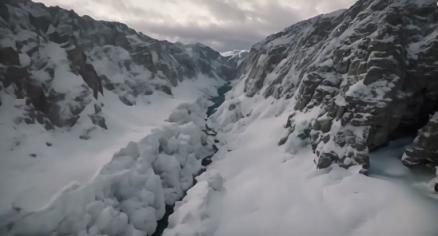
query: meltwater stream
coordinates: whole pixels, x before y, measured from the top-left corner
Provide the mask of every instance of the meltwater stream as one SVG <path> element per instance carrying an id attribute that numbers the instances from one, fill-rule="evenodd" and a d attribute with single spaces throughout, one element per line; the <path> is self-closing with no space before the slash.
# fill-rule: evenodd
<path id="1" fill-rule="evenodd" d="M 209 99 L 214 103 L 208 107 L 206 114 L 207 118 L 211 116 L 224 101 L 225 99 L 225 94 L 232 88 L 231 84 L 228 82 L 218 88 L 217 93 L 218 95 Z M 158 221 L 156 229 L 152 236 L 161 236 L 166 228 L 168 227 L 168 221 L 169 217 L 174 211 L 175 204 L 170 205 L 166 205 L 166 210 L 163 218 Z M 211 163 L 211 158 L 214 154 L 203 158 L 202 163 L 204 167 Z M 205 133 L 210 136 L 215 136 L 216 132 L 212 129 L 206 125 L 205 129 Z M 179 199 L 181 200 L 185 197 L 186 193 L 190 188 L 185 191 L 184 195 Z M 204 171 L 205 169 L 193 177 L 194 179 Z M 216 145 L 214 147 L 215 151 L 217 151 Z M 195 185 L 196 181 L 192 184 Z"/>
<path id="2" fill-rule="evenodd" d="M 210 99 L 213 103 L 212 105 L 208 107 L 207 112 L 207 117 L 210 117 L 224 101 L 226 92 L 228 92 L 232 87 L 230 83 L 230 82 L 225 83 L 225 84 L 218 88 L 218 95 Z"/>

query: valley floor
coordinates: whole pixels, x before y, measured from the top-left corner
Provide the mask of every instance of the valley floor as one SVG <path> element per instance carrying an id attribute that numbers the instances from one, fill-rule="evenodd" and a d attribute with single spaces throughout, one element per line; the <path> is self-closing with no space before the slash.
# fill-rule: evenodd
<path id="1" fill-rule="evenodd" d="M 212 118 L 209 125 L 218 131 L 217 144 L 219 150 L 213 157 L 213 161 L 204 173 L 197 177 L 197 183 L 189 189 L 182 201 L 177 202 L 163 235 L 168 236 L 184 235 L 231 236 L 301 235 L 306 236 L 363 236 L 367 235 L 436 236 L 438 231 L 438 198 L 429 192 L 426 185 L 431 176 L 415 174 L 400 163 L 399 158 L 407 141 L 401 139 L 371 154 L 371 175 L 367 176 L 337 167 L 317 171 L 313 162 L 313 153 L 307 148 L 294 149 L 291 145 L 278 146 L 278 141 L 285 135 L 284 123 L 289 113 L 284 111 L 285 106 L 266 100 L 260 102 L 252 101 L 245 105 L 253 112 L 220 125 L 221 115 L 232 116 L 233 112 L 223 112 L 230 107 L 226 102 Z M 152 97 L 150 103 L 145 103 L 143 109 L 133 108 L 139 113 L 127 110 L 113 110 L 108 121 L 113 130 L 97 133 L 95 137 L 86 141 L 78 139 L 72 143 L 56 136 L 50 137 L 56 152 L 47 147 L 32 160 L 40 164 L 2 161 L 0 179 L 3 189 L 10 190 L 2 201 L 2 206 L 13 203 L 30 210 L 40 207 L 63 186 L 71 181 L 88 182 L 101 166 L 109 161 L 113 153 L 128 142 L 146 136 L 154 127 L 163 126 L 170 111 L 183 102 L 193 102 L 197 97 L 212 93 L 214 86 L 193 81 L 176 89 L 174 97 Z M 21 221 L 21 225 L 30 225 L 36 229 L 42 228 L 69 210 L 74 213 L 76 208 L 89 210 L 89 199 L 93 200 L 101 183 L 97 182 L 78 190 L 68 191 L 49 207 Z M 104 230 L 112 227 L 119 213 L 102 213 L 96 224 Z M 138 221 L 153 225 L 156 214 L 151 214 L 155 217 L 144 217 L 129 219 L 128 223 Z M 20 155 L 24 155 L 31 149 L 22 149 Z M 132 236 L 144 233 L 137 230 Z M 138 189 L 136 185 L 123 186 Z M 196 90 L 187 89 L 195 84 Z M 73 156 L 80 157 L 73 161 Z M 90 229 L 89 235 L 94 235 Z"/>
<path id="2" fill-rule="evenodd" d="M 380 236 L 395 235 L 435 236 L 438 232 L 438 199 L 434 198 L 426 188 L 427 178 L 415 177 L 398 159 L 403 151 L 404 141 L 400 140 L 372 154 L 371 172 L 369 176 L 355 174 L 351 171 L 335 167 L 330 170 L 316 170 L 311 150 L 306 150 L 293 154 L 286 152 L 284 147 L 277 144 L 284 130 L 282 126 L 287 118 L 284 114 L 277 117 L 266 113 L 243 128 L 235 126 L 233 130 L 227 134 L 227 142 L 219 151 L 206 172 L 198 178 L 198 183 L 188 191 L 186 198 L 178 204 L 175 212 L 170 218 L 169 228 L 163 234 L 167 236 L 176 235 L 242 236 L 291 235 L 331 235 L 335 236 L 350 235 L 376 235 Z"/>

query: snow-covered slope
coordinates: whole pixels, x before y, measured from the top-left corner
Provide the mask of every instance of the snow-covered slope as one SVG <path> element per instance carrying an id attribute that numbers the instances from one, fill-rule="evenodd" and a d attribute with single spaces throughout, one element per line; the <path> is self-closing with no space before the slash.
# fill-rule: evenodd
<path id="1" fill-rule="evenodd" d="M 47 60 L 40 60 L 39 50 L 30 50 L 37 60 L 21 56 L 22 45 L 39 45 L 39 37 L 23 40 L 21 30 L 4 31 L 3 44 L 20 38 L 21 42 L 1 50 L 14 56 L 0 57 L 5 78 L 41 78 L 40 68 L 54 64 L 63 79 L 73 76 L 81 81 L 85 96 L 77 97 L 72 89 L 79 80 L 44 80 L 35 91 L 32 83 L 23 87 L 20 79 L 4 80 L 1 95 L 10 117 L 35 118 L 36 122 L 14 123 L 12 127 L 38 127 L 45 135 L 60 132 L 76 135 L 91 143 L 107 128 L 118 127 L 111 119 L 132 119 L 132 113 L 120 108 L 146 109 L 138 116 L 151 113 L 161 117 L 167 110 L 176 107 L 162 127 L 153 131 L 142 140 L 130 143 L 120 151 L 87 183 L 70 185 L 53 198 L 45 207 L 31 211 L 12 205 L 0 218 L 0 235 L 142 235 L 161 234 L 156 229 L 166 226 L 165 210 L 175 204 L 175 209 L 163 234 L 168 236 L 177 235 L 241 236 L 246 235 L 327 235 L 339 236 L 364 235 L 402 235 L 435 236 L 438 232 L 438 199 L 435 192 L 438 180 L 431 166 L 436 165 L 436 115 L 430 116 L 438 110 L 438 53 L 438 9 L 434 0 L 360 0 L 349 9 L 315 17 L 298 23 L 254 45 L 247 56 L 236 51 L 222 56 L 201 45 L 188 46 L 157 41 L 136 33 L 119 24 L 93 21 L 52 7 L 48 11 L 56 15 L 52 22 L 70 22 L 46 29 L 48 41 L 43 41 Z M 40 17 L 45 8 L 25 1 L 9 1 L 11 7 L 1 8 L 2 16 L 19 15 L 15 21 L 35 17 L 28 24 L 47 25 Z M 233 88 L 221 106 L 206 121 L 207 99 L 225 79 L 231 78 L 238 68 L 242 80 L 232 82 Z M 53 102 L 62 109 L 62 120 L 50 117 Z M 75 31 L 68 27 L 83 21 L 89 22 L 83 30 Z M 189 102 L 178 106 L 169 94 Z M 426 165 L 413 171 L 401 164 Z M 85 124 L 97 126 L 89 132 L 81 133 Z M 46 95 L 51 91 L 63 91 L 60 97 Z M 82 104 L 86 107 L 77 114 L 72 109 Z M 201 166 L 204 160 L 211 163 L 206 170 Z M 41 124 L 55 129 L 48 133 Z M 144 81 L 140 75 L 152 76 Z M 21 60 L 32 63 L 21 66 Z M 63 37 L 66 32 L 79 32 Z M 98 23 L 100 33 L 92 25 Z"/>
<path id="2" fill-rule="evenodd" d="M 245 62 L 240 81 L 226 97 L 225 101 L 209 121 L 209 126 L 215 128 L 223 142 L 207 171 L 197 178 L 197 184 L 189 190 L 187 196 L 176 204 L 175 212 L 169 217 L 169 226 L 164 232 L 165 236 L 200 235 L 228 236 L 257 235 L 331 235 L 335 236 L 369 235 L 414 235 L 433 236 L 438 234 L 438 198 L 435 192 L 438 184 L 433 167 L 436 163 L 437 138 L 436 115 L 431 116 L 438 110 L 438 53 L 438 9 L 435 1 L 429 0 L 414 1 L 360 0 L 350 8 L 300 22 L 253 46 Z M 401 162 L 404 152 L 404 162 L 426 166 L 411 170 Z M 423 126 L 416 138 L 414 133 Z"/>
<path id="3" fill-rule="evenodd" d="M 201 235 L 224 236 L 304 235 L 319 236 L 359 236 L 374 235 L 378 236 L 399 235 L 433 236 L 437 234 L 438 198 L 428 188 L 429 175 L 420 176 L 412 172 L 400 162 L 400 157 L 407 143 L 406 140 L 397 141 L 371 155 L 371 165 L 368 176 L 336 166 L 326 169 L 316 169 L 313 160 L 314 154 L 309 146 L 299 147 L 295 144 L 289 143 L 279 147 L 278 141 L 284 133 L 283 121 L 287 118 L 291 108 L 284 109 L 287 99 L 244 98 L 235 109 L 240 109 L 242 113 L 251 115 L 235 120 L 239 115 L 233 115 L 227 118 L 228 122 L 218 124 L 217 127 L 224 127 L 221 140 L 227 140 L 213 158 L 213 162 L 204 174 L 197 178 L 197 184 L 189 190 L 187 195 L 182 201 L 177 203 L 175 213 L 169 217 L 169 226 L 162 235 L 169 236 L 182 236 Z"/>
<path id="4" fill-rule="evenodd" d="M 432 0 L 413 1 L 409 0 L 394 1 L 390 0 L 360 0 L 349 9 L 315 17 L 298 23 L 276 34 L 270 36 L 252 47 L 245 64 L 244 74 L 246 96 L 254 96 L 258 94 L 268 97 L 291 99 L 290 106 L 294 107 L 287 122 L 290 138 L 294 139 L 298 137 L 309 141 L 316 155 L 315 161 L 318 167 L 324 168 L 334 163 L 346 167 L 357 165 L 362 166 L 362 172 L 366 173 L 368 168 L 368 152 L 385 144 L 391 139 L 415 132 L 427 123 L 428 117 L 438 109 L 438 52 L 438 10 L 436 1 Z M 308 117 L 304 126 L 297 122 L 305 113 Z"/>
<path id="5" fill-rule="evenodd" d="M 70 130 L 60 129 L 48 131 L 36 125 L 26 125 L 18 128 L 12 124 L 2 126 L 2 133 L 0 145 L 2 151 L 0 169 L 0 185 L 6 190 L 1 193 L 0 202 L 2 213 L 14 207 L 23 211 L 27 211 L 40 208 L 46 204 L 50 198 L 63 187 L 73 182 L 85 183 L 89 181 L 104 164 L 110 161 L 114 153 L 125 146 L 131 141 L 139 141 L 154 129 L 165 125 L 169 114 L 180 104 L 186 102 L 193 103 L 197 97 L 205 96 L 203 91 L 208 90 L 220 85 L 219 81 L 198 79 L 193 81 L 184 81 L 178 87 L 174 88 L 174 97 L 160 93 L 148 96 L 138 101 L 135 106 L 127 106 L 120 102 L 117 96 L 107 93 L 101 100 L 107 104 L 105 113 L 108 130 L 98 128 L 94 130 L 90 139 L 85 140 L 78 137 L 82 134 L 82 130 L 90 127 L 88 117 L 81 118 L 76 126 Z M 9 145 L 13 140 L 9 139 L 11 135 L 16 135 L 15 141 L 20 143 L 12 149 Z M 15 100 L 9 100 L 10 104 L 14 104 Z"/>
<path id="6" fill-rule="evenodd" d="M 237 67 L 241 67 L 240 66 L 245 60 L 249 52 L 248 50 L 234 50 L 230 51 L 223 52 L 220 54 L 228 60 L 236 64 Z"/>
<path id="7" fill-rule="evenodd" d="M 124 148 L 118 151 L 90 182 L 82 185 L 75 183 L 67 186 L 44 207 L 30 212 L 12 209 L 8 213 L 1 216 L 0 234 L 5 235 L 149 235 L 155 232 L 158 220 L 162 218 L 165 213 L 166 205 L 170 206 L 183 197 L 184 192 L 194 184 L 193 176 L 202 171 L 202 160 L 215 152 L 213 139 L 205 131 L 205 114 L 209 103 L 205 98 L 215 93 L 214 89 L 194 103 L 188 103 L 178 106 L 169 116 L 169 124 L 153 131 L 139 142 L 131 142 Z"/>
<path id="8" fill-rule="evenodd" d="M 107 92 L 116 94 L 125 105 L 135 105 L 137 97 L 151 94 L 157 91 L 172 94 L 172 88 L 185 79 L 195 78 L 201 75 L 213 78 L 232 79 L 234 74 L 234 66 L 217 52 L 201 44 L 185 45 L 155 40 L 135 31 L 120 23 L 96 21 L 86 16 L 80 17 L 73 12 L 54 7 L 47 8 L 43 5 L 24 0 L 3 2 L 1 6 L 1 39 L 0 37 L 2 93 L 14 97 L 27 99 L 26 113 L 19 119 L 26 123 L 41 123 L 48 129 L 56 127 L 67 127 L 75 125 L 85 109 L 92 103 L 98 103 L 98 98 Z M 96 104 L 98 108 L 91 118 L 93 123 L 105 129 L 106 125 L 99 111 L 105 111 L 101 104 Z"/>
<path id="9" fill-rule="evenodd" d="M 13 208 L 23 212 L 42 207 L 57 192 L 72 181 L 88 182 L 102 166 L 110 160 L 112 155 L 131 141 L 138 141 L 157 127 L 164 125 L 166 117 L 180 104 L 186 102 L 192 103 L 199 97 L 233 77 L 235 73 L 234 64 L 210 48 L 200 44 L 185 45 L 156 40 L 135 31 L 120 23 L 97 21 L 87 16 L 81 17 L 74 12 L 55 7 L 49 7 L 26 0 L 8 0 L 0 2 L 0 185 L 3 190 L 0 199 L 0 215 Z"/>
<path id="10" fill-rule="evenodd" d="M 152 39 L 119 23 L 96 21 L 86 16 L 81 18 L 73 12 L 57 8 L 48 8 L 43 5 L 24 0 L 0 2 L 0 102 L 0 183 L 2 191 L 0 196 L 0 235 L 150 235 L 155 231 L 158 221 L 164 216 L 166 208 L 182 197 L 184 193 L 193 183 L 193 177 L 202 170 L 202 160 L 215 152 L 213 141 L 204 130 L 206 112 L 209 105 L 208 98 L 216 95 L 216 89 L 234 77 L 235 65 L 215 51 L 201 44 L 185 45 Z"/>

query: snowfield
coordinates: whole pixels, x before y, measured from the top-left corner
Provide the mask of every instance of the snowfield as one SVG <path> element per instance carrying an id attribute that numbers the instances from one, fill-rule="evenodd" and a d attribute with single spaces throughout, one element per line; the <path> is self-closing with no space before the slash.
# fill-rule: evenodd
<path id="1" fill-rule="evenodd" d="M 208 101 L 209 97 L 216 95 L 216 89 L 225 81 L 201 78 L 180 87 L 175 94 L 179 103 L 186 100 L 193 102 L 180 104 L 170 113 L 167 124 L 151 131 L 149 135 L 137 142 L 129 142 L 127 146 L 121 149 L 113 155 L 111 160 L 101 168 L 96 176 L 86 183 L 73 183 L 63 188 L 45 207 L 31 211 L 12 209 L 1 217 L 0 234 L 11 235 L 137 235 L 153 234 L 157 227 L 157 223 L 165 214 L 166 205 L 172 205 L 184 196 L 184 192 L 193 185 L 193 177 L 202 170 L 202 159 L 214 153 L 213 140 L 204 132 L 206 109 L 212 104 Z M 158 111 L 148 110 L 151 113 Z"/>
<path id="2" fill-rule="evenodd" d="M 5 224 L 4 218 L 13 213 L 25 214 L 42 208 L 63 187 L 92 182 L 102 166 L 109 162 L 114 153 L 132 141 L 136 142 L 151 133 L 153 129 L 169 125 L 165 118 L 182 103 L 192 104 L 200 97 L 204 98 L 218 86 L 235 75 L 234 63 L 230 62 L 213 49 L 199 43 L 191 44 L 172 43 L 151 38 L 121 23 L 96 20 L 89 16 L 80 16 L 71 10 L 48 6 L 28 0 L 19 1 L 7 0 L 0 3 L 0 186 L 2 193 L 0 199 L 0 227 Z"/>
<path id="3" fill-rule="evenodd" d="M 104 110 L 108 130 L 94 128 L 89 132 L 90 139 L 86 140 L 78 138 L 90 127 L 89 117 L 83 116 L 72 129 L 66 130 L 59 129 L 49 133 L 38 125 L 30 125 L 22 124 L 17 126 L 10 117 L 14 117 L 20 110 L 16 105 L 24 101 L 3 96 L 0 117 L 0 133 L 6 134 L 17 134 L 12 140 L 10 135 L 0 136 L 0 185 L 3 190 L 0 200 L 0 216 L 5 214 L 13 208 L 19 209 L 26 212 L 42 208 L 59 191 L 65 186 L 75 183 L 82 184 L 87 182 L 95 176 L 103 165 L 110 161 L 112 155 L 132 141 L 136 142 L 146 136 L 154 129 L 168 124 L 166 119 L 169 115 L 180 103 L 193 103 L 197 98 L 214 95 L 214 88 L 218 86 L 223 82 L 208 78 L 201 77 L 195 80 L 186 80 L 173 89 L 173 96 L 157 92 L 152 95 L 138 98 L 135 106 L 124 106 L 117 95 L 107 90 L 105 96 L 100 97 L 98 101 L 107 105 Z M 91 113 L 92 104 L 87 107 Z"/>
<path id="4" fill-rule="evenodd" d="M 240 95 L 239 84 L 232 94 L 228 94 L 227 100 L 210 121 L 222 129 L 221 140 L 227 140 L 214 157 L 213 162 L 205 173 L 197 178 L 199 182 L 188 191 L 188 195 L 178 203 L 174 214 L 170 216 L 169 227 L 163 234 L 167 236 L 198 235 L 221 236 L 310 235 L 357 236 L 374 235 L 382 236 L 397 235 L 435 236 L 438 231 L 438 200 L 428 188 L 427 183 L 433 175 L 421 176 L 415 175 L 400 163 L 400 159 L 405 143 L 402 139 L 371 154 L 372 165 L 369 176 L 361 175 L 354 167 L 347 170 L 336 166 L 323 170 L 315 169 L 313 152 L 300 141 L 289 139 L 284 146 L 278 146 L 278 142 L 284 135 L 284 126 L 288 113 L 285 104 L 291 104 L 284 101 L 265 100 L 259 97 L 249 98 Z"/>

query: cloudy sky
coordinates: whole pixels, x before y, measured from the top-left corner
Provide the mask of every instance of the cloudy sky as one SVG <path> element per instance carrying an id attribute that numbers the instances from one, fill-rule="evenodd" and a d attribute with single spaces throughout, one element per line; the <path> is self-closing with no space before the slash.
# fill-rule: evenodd
<path id="1" fill-rule="evenodd" d="M 155 38 L 188 43 L 193 42 L 200 42 L 208 45 L 220 51 L 225 51 L 233 49 L 247 49 L 254 43 L 296 22 L 316 15 L 351 6 L 357 0 L 36 0 L 47 5 L 58 5 L 64 8 L 75 10 L 79 15 L 88 15 L 100 20 L 106 20 L 123 22 L 135 29 Z"/>

